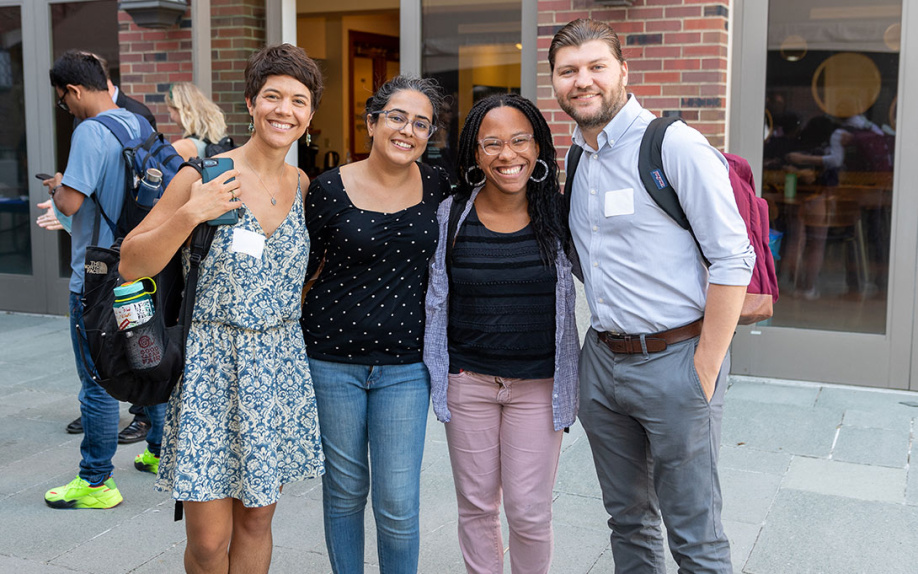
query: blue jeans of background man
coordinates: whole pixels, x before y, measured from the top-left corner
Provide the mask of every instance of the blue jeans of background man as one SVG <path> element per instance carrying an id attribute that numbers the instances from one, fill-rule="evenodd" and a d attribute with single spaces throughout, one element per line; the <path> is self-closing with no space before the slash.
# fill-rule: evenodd
<path id="1" fill-rule="evenodd" d="M 405 365 L 361 365 L 331 362 L 310 358 L 310 368 L 316 396 L 323 447 L 326 458 L 326 472 L 323 478 L 323 502 L 326 543 L 333 572 L 337 574 L 358 574 L 364 572 L 364 511 L 371 484 L 374 517 L 376 522 L 380 574 L 413 574 L 417 572 L 419 545 L 419 519 L 420 476 L 429 401 L 429 374 L 422 362 Z"/>
<path id="2" fill-rule="evenodd" d="M 95 372 L 87 344 L 79 335 L 77 326 L 83 329 L 83 314 L 80 294 L 70 292 L 69 304 L 71 335 L 77 370 L 81 383 L 79 396 L 84 433 L 81 445 L 80 477 L 92 483 L 97 483 L 105 479 L 114 469 L 112 460 L 118 445 L 119 403 L 92 379 L 89 372 Z M 159 456 L 162 437 L 165 404 L 146 408 L 152 425 L 147 437 L 148 447 L 154 455 Z"/>

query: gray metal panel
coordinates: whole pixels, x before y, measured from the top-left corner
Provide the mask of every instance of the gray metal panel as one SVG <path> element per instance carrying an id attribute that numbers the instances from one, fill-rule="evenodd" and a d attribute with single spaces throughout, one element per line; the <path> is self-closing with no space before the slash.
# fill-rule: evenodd
<path id="1" fill-rule="evenodd" d="M 537 101 L 537 86 L 538 52 L 537 44 L 538 32 L 538 11 L 537 0 L 522 0 L 522 14 L 521 37 L 522 50 L 521 55 L 521 95 L 535 102 Z"/>
<path id="2" fill-rule="evenodd" d="M 192 54 L 193 82 L 208 98 L 212 98 L 212 71 L 211 40 L 211 0 L 196 0 L 191 3 L 192 37 Z M 269 12 L 271 4 L 276 0 L 268 0 Z M 267 16 L 267 21 L 271 23 L 271 18 Z"/>
<path id="3" fill-rule="evenodd" d="M 897 127 L 910 126 L 910 129 L 899 129 L 897 133 L 894 189 L 892 214 L 893 218 L 892 232 L 896 238 L 890 256 L 892 274 L 890 282 L 890 308 L 892 348 L 891 355 L 892 386 L 918 390 L 918 326 L 915 321 L 918 310 L 918 290 L 916 286 L 916 263 L 918 259 L 918 196 L 913 189 L 918 177 L 918 162 L 914 161 L 918 154 L 918 130 L 912 128 L 918 125 L 918 24 L 918 6 L 913 2 L 903 0 L 900 52 L 900 68 L 897 119 Z"/>
<path id="4" fill-rule="evenodd" d="M 422 17 L 421 0 L 400 0 L 400 74 L 420 76 L 422 68 Z"/>

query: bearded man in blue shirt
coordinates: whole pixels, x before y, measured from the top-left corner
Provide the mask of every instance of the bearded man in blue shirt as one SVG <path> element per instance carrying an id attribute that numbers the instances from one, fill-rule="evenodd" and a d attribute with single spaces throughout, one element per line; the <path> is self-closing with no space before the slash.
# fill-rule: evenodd
<path id="1" fill-rule="evenodd" d="M 572 181 L 569 220 L 591 312 L 591 324 L 580 358 L 580 418 L 587 433 L 608 514 L 615 570 L 620 574 L 665 573 L 660 517 L 667 527 L 669 547 L 681 573 L 732 573 L 729 544 L 721 525 L 722 500 L 717 469 L 724 395 L 729 369 L 728 351 L 755 261 L 731 188 L 725 159 L 695 130 L 680 122 L 670 126 L 662 147 L 663 166 L 699 243 L 656 204 L 643 186 L 638 170 L 638 153 L 643 135 L 654 116 L 627 93 L 628 70 L 616 32 L 606 23 L 580 19 L 566 25 L 553 37 L 548 56 L 558 105 L 577 122 L 572 141 L 585 149 Z"/>

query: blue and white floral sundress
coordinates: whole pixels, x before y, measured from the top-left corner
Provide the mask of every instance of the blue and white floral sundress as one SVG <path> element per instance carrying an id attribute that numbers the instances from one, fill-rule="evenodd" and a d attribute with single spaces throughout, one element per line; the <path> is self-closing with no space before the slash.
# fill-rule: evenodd
<path id="1" fill-rule="evenodd" d="M 278 501 L 280 485 L 325 473 L 314 394 L 299 317 L 301 312 L 301 291 L 308 261 L 309 239 L 305 228 L 301 192 L 298 184 L 297 197 L 287 217 L 266 241 L 260 258 L 233 249 L 234 236 L 242 229 L 265 236 L 262 228 L 248 208 L 243 208 L 237 224 L 219 226 L 207 257 L 202 262 L 191 329 L 186 345 L 186 361 L 183 378 L 172 394 L 167 409 L 157 488 L 182 501 L 207 501 L 231 497 L 241 500 L 246 507 L 266 506 Z"/>

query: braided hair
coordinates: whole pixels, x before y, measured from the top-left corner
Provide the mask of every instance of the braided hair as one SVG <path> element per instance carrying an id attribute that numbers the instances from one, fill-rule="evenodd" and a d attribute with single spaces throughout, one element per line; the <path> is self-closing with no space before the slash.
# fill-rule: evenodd
<path id="1" fill-rule="evenodd" d="M 553 265 L 559 246 L 567 251 L 572 247 L 568 219 L 568 207 L 560 192 L 558 167 L 550 129 L 538 108 L 529 100 L 517 94 L 497 94 L 485 98 L 476 103 L 467 116 L 459 140 L 458 158 L 459 164 L 459 184 L 456 190 L 456 200 L 462 202 L 467 201 L 476 185 L 482 171 L 478 166 L 475 158 L 478 145 L 478 135 L 483 119 L 488 112 L 498 107 L 511 107 L 521 112 L 532 126 L 534 139 L 539 147 L 539 159 L 544 161 L 547 166 L 547 176 L 540 183 L 531 179 L 527 182 L 526 193 L 530 220 L 543 262 L 549 266 Z M 535 172 L 541 172 L 541 164 L 536 164 Z"/>

